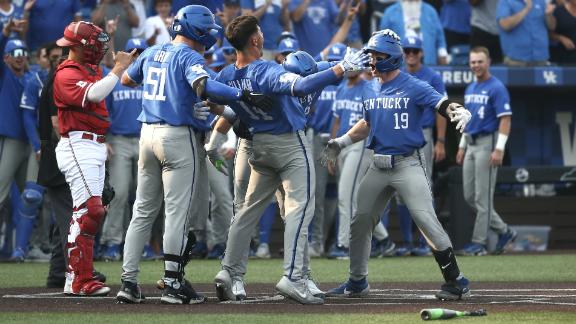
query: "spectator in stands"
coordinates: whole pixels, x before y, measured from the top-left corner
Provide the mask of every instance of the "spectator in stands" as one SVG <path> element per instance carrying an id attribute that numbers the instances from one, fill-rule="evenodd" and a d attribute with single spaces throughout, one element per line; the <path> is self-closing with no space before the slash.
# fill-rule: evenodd
<path id="1" fill-rule="evenodd" d="M 336 31 L 337 21 L 339 11 L 334 0 L 292 0 L 289 5 L 290 18 L 293 22 L 294 32 L 303 50 L 313 55 L 322 51 L 328 44 Z"/>
<path id="2" fill-rule="evenodd" d="M 470 40 L 470 31 L 471 27 L 470 23 L 471 13 L 470 4 L 468 0 L 444 0 L 444 3 L 441 9 L 440 16 L 444 31 L 448 49 L 456 45 L 469 44 Z"/>
<path id="3" fill-rule="evenodd" d="M 263 58 L 267 60 L 273 60 L 277 42 L 280 37 L 282 32 L 290 30 L 290 20 L 288 8 L 289 0 L 240 0 L 243 15 L 252 15 L 259 19 L 259 24 L 264 35 L 264 39 Z"/>
<path id="4" fill-rule="evenodd" d="M 132 29 L 132 37 L 136 38 L 140 38 L 144 37 L 145 28 L 145 24 L 147 16 L 146 9 L 146 0 L 130 0 L 130 3 L 133 7 L 136 14 L 138 18 L 138 26 L 133 28 Z"/>
<path id="5" fill-rule="evenodd" d="M 177 13 L 179 9 L 188 5 L 201 5 L 206 7 L 215 14 L 219 9 L 221 12 L 223 6 L 224 0 L 173 0 L 172 5 L 172 13 L 175 14 Z"/>
<path id="6" fill-rule="evenodd" d="M 80 0 L 63 1 L 43 0 L 28 0 L 25 5 L 23 18 L 28 21 L 27 43 L 28 47 L 31 51 L 36 51 L 41 45 L 55 41 L 60 38 L 64 29 L 70 22 L 80 20 Z"/>
<path id="7" fill-rule="evenodd" d="M 345 43 L 351 47 L 357 48 L 361 48 L 363 45 L 360 28 L 359 16 L 364 15 L 366 11 L 366 0 L 336 0 L 337 2 L 340 1 L 340 6 L 338 20 L 338 26 L 342 23 L 346 17 L 346 13 L 353 7 L 356 7 L 359 14 L 354 18 L 352 25 Z"/>
<path id="8" fill-rule="evenodd" d="M 111 20 L 118 18 L 117 27 L 113 40 L 114 46 L 116 48 L 123 48 L 126 43 L 132 36 L 132 28 L 135 28 L 139 26 L 139 19 L 132 4 L 131 4 L 129 0 L 103 0 L 94 11 L 92 17 L 92 22 L 97 25 L 104 27 L 106 19 Z M 58 32 L 61 34 L 64 27 Z"/>
<path id="9" fill-rule="evenodd" d="M 0 26 L 4 26 L 8 22 L 10 18 L 15 19 L 23 19 L 23 8 L 15 5 L 12 2 L 12 0 L 0 0 Z M 18 34 L 14 33 L 10 35 L 10 38 L 15 38 L 24 39 L 26 33 L 22 33 Z"/>
<path id="10" fill-rule="evenodd" d="M 148 45 L 151 46 L 157 44 L 167 43 L 171 40 L 170 35 L 168 29 L 171 25 L 173 17 L 170 15 L 171 9 L 172 0 L 155 0 L 155 9 L 158 15 L 147 18 L 145 24 L 145 38 Z"/>
<path id="11" fill-rule="evenodd" d="M 496 11 L 498 3 L 498 0 L 469 0 L 471 6 L 471 27 L 470 44 L 472 48 L 482 46 L 490 49 L 491 56 L 493 64 L 497 64 L 502 62 L 502 50 L 500 46 L 500 41 L 498 24 L 496 18 Z"/>
<path id="12" fill-rule="evenodd" d="M 576 64 L 576 0 L 568 0 L 562 5 L 558 5 L 553 12 L 553 24 L 550 35 L 551 39 L 559 43 L 559 46 L 555 47 L 552 52 L 552 60 L 557 63 L 568 64 Z"/>
<path id="13" fill-rule="evenodd" d="M 497 19 L 500 30 L 500 41 L 504 56 L 504 64 L 511 66 L 537 66 L 548 65 L 549 53 L 548 29 L 551 29 L 553 22 L 553 14 L 554 5 L 550 4 L 546 5 L 546 0 L 502 0 L 498 3 L 497 12 Z"/>
<path id="14" fill-rule="evenodd" d="M 447 48 L 443 28 L 437 13 L 433 6 L 419 0 L 402 0 L 397 3 L 387 8 L 381 20 L 379 29 L 384 29 L 388 28 L 394 30 L 401 38 L 414 33 L 422 39 L 423 43 L 423 49 L 426 54 L 424 58 L 424 63 L 428 65 L 442 65 L 447 64 Z"/>

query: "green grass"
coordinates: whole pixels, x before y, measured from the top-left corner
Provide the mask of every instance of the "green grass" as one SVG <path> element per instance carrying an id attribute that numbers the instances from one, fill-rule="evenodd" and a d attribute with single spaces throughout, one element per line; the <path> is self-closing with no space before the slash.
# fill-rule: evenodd
<path id="1" fill-rule="evenodd" d="M 464 274 L 474 282 L 485 281 L 560 282 L 570 281 L 576 283 L 576 255 L 572 254 L 563 255 L 512 255 L 477 257 L 459 257 L 459 265 Z M 371 259 L 369 265 L 369 281 L 374 282 L 402 282 L 441 281 L 440 271 L 432 257 L 407 257 L 399 258 Z M 15 287 L 44 287 L 48 267 L 46 263 L 5 264 L 0 264 L 0 287 L 6 288 Z M 246 278 L 247 283 L 276 283 L 282 275 L 282 262 L 279 258 L 270 260 L 250 260 Z M 315 278 L 321 282 L 340 282 L 347 279 L 349 261 L 313 259 L 311 264 Z M 220 266 L 219 261 L 193 261 L 186 267 L 187 276 L 192 282 L 211 283 Z M 140 280 L 141 284 L 152 284 L 163 275 L 163 262 L 142 262 L 141 267 Z M 96 262 L 96 268 L 108 276 L 110 284 L 119 284 L 121 262 Z"/>
<path id="2" fill-rule="evenodd" d="M 44 324 L 53 323 L 63 324 L 68 323 L 137 323 L 141 324 L 150 323 L 154 324 L 163 323 L 247 323 L 256 324 L 261 323 L 265 324 L 274 323 L 327 323 L 334 324 L 343 323 L 348 324 L 352 322 L 359 323 L 415 323 L 422 322 L 417 314 L 408 313 L 400 314 L 395 313 L 385 314 L 313 314 L 292 316 L 288 314 L 264 314 L 260 315 L 248 314 L 171 314 L 163 313 L 153 317 L 148 314 L 108 314 L 46 313 L 2 313 L 0 317 L 0 323 L 40 323 Z M 556 312 L 526 313 L 515 312 L 511 313 L 501 313 L 489 314 L 485 317 L 452 319 L 451 323 L 487 323 L 491 324 L 524 323 L 574 323 L 576 319 L 576 314 Z"/>

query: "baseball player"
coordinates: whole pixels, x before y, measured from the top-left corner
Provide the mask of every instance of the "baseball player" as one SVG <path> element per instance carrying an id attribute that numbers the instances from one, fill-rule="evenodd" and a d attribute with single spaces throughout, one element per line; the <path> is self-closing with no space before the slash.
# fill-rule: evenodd
<path id="1" fill-rule="evenodd" d="M 504 85 L 490 73 L 490 57 L 488 49 L 483 47 L 476 47 L 471 50 L 469 64 L 471 70 L 478 79 L 466 88 L 465 95 L 465 103 L 472 113 L 472 118 L 461 139 L 456 159 L 457 163 L 463 164 L 463 184 L 464 196 L 467 202 L 476 211 L 476 218 L 471 243 L 467 244 L 462 251 L 464 255 L 486 255 L 487 238 L 489 228 L 499 233 L 499 239 L 494 253 L 499 254 L 503 252 L 507 245 L 515 240 L 517 233 L 505 223 L 494 209 L 493 199 L 498 167 L 502 165 L 505 147 L 510 131 L 512 113 L 509 94 Z"/>
<path id="2" fill-rule="evenodd" d="M 331 174 L 338 173 L 339 180 L 338 185 L 338 207 L 339 213 L 338 232 L 335 247 L 329 252 L 328 258 L 348 259 L 348 251 L 350 227 L 350 222 L 355 206 L 358 185 L 369 165 L 372 152 L 365 148 L 365 141 L 360 141 L 343 149 L 339 157 L 336 165 L 328 164 L 328 169 Z M 333 104 L 334 119 L 331 134 L 331 138 L 342 136 L 362 118 L 363 110 L 362 101 L 369 97 L 371 89 L 368 81 L 362 79 L 359 72 L 350 75 L 340 84 L 336 91 L 336 97 Z"/>
<path id="3" fill-rule="evenodd" d="M 110 261 L 116 261 L 121 259 L 120 248 L 125 231 L 124 223 L 127 219 L 125 213 L 130 191 L 130 184 L 135 185 L 133 175 L 137 165 L 138 157 L 138 143 L 140 135 L 141 123 L 136 119 L 141 112 L 142 86 L 134 89 L 124 86 L 120 83 L 117 83 L 111 93 L 106 99 L 106 104 L 110 117 L 111 123 L 107 138 L 107 145 L 109 160 L 110 183 L 115 190 L 115 198 L 111 203 L 102 230 L 100 242 L 104 247 L 103 260 Z M 136 55 L 142 53 L 147 47 L 145 40 L 138 38 L 132 38 L 127 41 L 124 50 L 128 53 L 136 49 Z"/>
<path id="4" fill-rule="evenodd" d="M 295 74 L 287 72 L 278 64 L 261 60 L 263 41 L 263 37 L 256 18 L 252 16 L 240 16 L 232 21 L 227 28 L 226 37 L 237 51 L 237 60 L 235 65 L 229 65 L 218 75 L 217 80 L 242 89 L 253 89 L 276 96 L 277 105 L 271 111 L 263 111 L 248 105 L 235 104 L 231 106 L 242 121 L 248 125 L 253 135 L 252 157 L 249 161 L 251 168 L 251 173 L 244 204 L 231 223 L 225 256 L 222 262 L 222 269 L 215 278 L 218 296 L 222 299 L 235 299 L 232 289 L 233 282 L 241 282 L 246 270 L 246 258 L 248 254 L 250 234 L 279 186 L 285 190 L 285 215 L 286 223 L 284 239 L 284 275 L 276 286 L 280 293 L 294 299 L 303 304 L 322 304 L 324 299 L 313 296 L 310 292 L 303 271 L 305 256 L 308 226 L 313 215 L 314 203 L 314 167 L 308 141 L 305 139 L 303 130 L 306 122 L 306 115 L 298 97 L 309 96 L 342 77 L 344 73 L 359 70 L 365 62 L 365 56 L 361 53 L 346 56 L 343 63 L 327 70 L 302 78 Z"/>
<path id="5" fill-rule="evenodd" d="M 242 91 L 211 80 L 204 68 L 203 51 L 214 44 L 220 27 L 215 24 L 214 15 L 204 6 L 190 5 L 180 9 L 174 18 L 171 28 L 173 35 L 172 42 L 151 47 L 141 54 L 122 77 L 122 85 L 135 86 L 143 82 L 142 111 L 138 119 L 142 122 L 138 169 L 138 184 L 133 216 L 126 235 L 123 262 L 122 287 L 116 296 L 119 301 L 129 303 L 141 303 L 144 299 L 137 284 L 138 263 L 148 234 L 161 206 L 158 202 L 163 197 L 165 205 L 165 229 L 163 238 L 164 260 L 164 290 L 160 302 L 168 304 L 195 304 L 204 302 L 207 298 L 196 293 L 192 287 L 184 282 L 184 265 L 183 254 L 187 243 L 197 181 L 199 157 L 197 132 L 194 128 L 193 104 L 208 96 L 214 101 L 224 103 L 234 100 L 248 105 L 269 108 L 270 99 L 247 90 Z M 199 186 L 198 190 L 207 190 Z"/>
<path id="6" fill-rule="evenodd" d="M 434 161 L 442 161 L 445 157 L 445 148 L 446 120 L 443 118 L 436 118 L 438 113 L 432 110 L 424 110 L 421 121 L 426 144 L 422 149 L 426 163 L 426 171 L 430 181 L 432 178 Z M 405 56 L 405 62 L 404 71 L 417 78 L 430 84 L 437 92 L 446 96 L 446 89 L 441 77 L 432 69 L 422 63 L 424 54 L 422 47 L 422 41 L 417 35 L 410 35 L 402 38 L 402 45 Z M 430 249 L 422 238 L 419 245 L 412 247 L 412 218 L 406 206 L 400 197 L 396 194 L 399 219 L 404 241 L 407 245 L 396 249 L 395 254 L 399 256 L 410 255 L 410 254 L 418 256 L 431 254 Z M 436 126 L 436 143 L 434 146 L 434 139 L 433 134 L 434 126 Z M 389 207 L 385 210 L 389 211 Z"/>
<path id="7" fill-rule="evenodd" d="M 470 113 L 461 105 L 451 102 L 437 92 L 429 85 L 399 70 L 403 62 L 403 52 L 398 34 L 388 29 L 373 34 L 364 50 L 371 54 L 370 64 L 374 76 L 379 78 L 380 88 L 375 89 L 372 97 L 364 100 L 364 117 L 355 124 L 345 135 L 329 141 L 325 153 L 326 160 L 334 162 L 342 149 L 367 138 L 367 147 L 374 150 L 374 157 L 369 169 L 360 183 L 358 194 L 357 209 L 352 219 L 350 233 L 350 277 L 344 284 L 327 292 L 327 296 L 341 296 L 348 297 L 363 296 L 369 294 L 369 285 L 367 279 L 372 230 L 379 220 L 382 211 L 395 191 L 402 196 L 415 222 L 432 247 L 434 255 L 446 282 L 435 296 L 440 299 L 458 300 L 469 296 L 468 280 L 460 273 L 450 240 L 437 218 L 434 210 L 429 183 L 425 170 L 425 162 L 421 150 L 425 143 L 421 127 L 421 118 L 424 109 L 434 109 L 457 123 L 456 129 L 463 128 L 470 118 Z"/>
<path id="8" fill-rule="evenodd" d="M 104 185 L 105 163 L 107 156 L 105 141 L 105 135 L 110 123 L 104 100 L 111 91 L 124 71 L 133 60 L 132 54 L 118 51 L 113 69 L 106 77 L 102 78 L 102 72 L 98 65 L 107 51 L 108 35 L 100 27 L 87 22 L 81 21 L 72 23 L 64 29 L 64 36 L 57 41 L 58 46 L 70 48 L 69 58 L 59 65 L 54 77 L 54 101 L 58 109 L 58 121 L 61 138 L 56 148 L 56 156 L 59 168 L 64 175 L 71 191 L 74 209 L 68 237 L 68 266 L 67 281 L 64 291 L 74 295 L 101 296 L 109 294 L 110 288 L 93 278 L 93 253 L 94 239 L 106 214 L 101 198 Z"/>

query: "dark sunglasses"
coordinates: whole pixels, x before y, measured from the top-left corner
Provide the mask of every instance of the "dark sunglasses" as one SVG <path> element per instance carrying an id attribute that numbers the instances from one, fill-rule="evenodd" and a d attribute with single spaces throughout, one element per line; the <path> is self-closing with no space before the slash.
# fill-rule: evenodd
<path id="1" fill-rule="evenodd" d="M 420 49 L 410 48 L 406 48 L 405 47 L 404 52 L 407 55 L 412 54 L 416 55 L 420 53 L 421 51 Z"/>
<path id="2" fill-rule="evenodd" d="M 20 49 L 15 49 L 10 52 L 10 55 L 15 58 L 18 57 L 27 57 L 28 55 L 28 54 L 27 50 L 19 48 Z"/>

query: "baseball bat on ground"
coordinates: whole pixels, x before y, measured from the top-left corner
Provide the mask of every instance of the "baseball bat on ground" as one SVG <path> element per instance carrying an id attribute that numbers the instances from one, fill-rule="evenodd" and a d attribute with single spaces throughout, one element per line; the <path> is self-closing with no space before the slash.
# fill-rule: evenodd
<path id="1" fill-rule="evenodd" d="M 438 320 L 449 319 L 458 317 L 471 316 L 486 316 L 487 314 L 486 310 L 481 309 L 474 311 L 458 311 L 447 309 L 437 308 L 432 309 L 422 309 L 420 313 L 422 320 Z"/>

